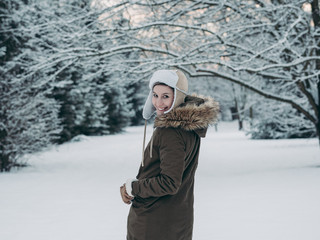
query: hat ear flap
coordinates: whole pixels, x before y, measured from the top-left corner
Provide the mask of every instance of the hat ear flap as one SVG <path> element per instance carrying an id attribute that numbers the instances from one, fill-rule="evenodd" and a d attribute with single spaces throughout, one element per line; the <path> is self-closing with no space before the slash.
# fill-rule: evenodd
<path id="1" fill-rule="evenodd" d="M 147 120 L 150 119 L 155 112 L 156 110 L 153 105 L 152 102 L 152 96 L 153 94 L 152 89 L 149 93 L 149 94 L 144 106 L 142 116 L 143 114 L 143 118 Z"/>
<path id="2" fill-rule="evenodd" d="M 176 85 L 177 88 L 185 92 L 188 92 L 188 81 L 186 76 L 182 71 L 178 70 L 176 70 L 176 74 L 178 75 L 178 81 Z"/>
<path id="3" fill-rule="evenodd" d="M 178 90 L 177 89 L 175 98 L 175 103 L 174 108 L 180 106 L 183 102 L 184 104 L 185 100 L 186 94 L 181 92 Z"/>

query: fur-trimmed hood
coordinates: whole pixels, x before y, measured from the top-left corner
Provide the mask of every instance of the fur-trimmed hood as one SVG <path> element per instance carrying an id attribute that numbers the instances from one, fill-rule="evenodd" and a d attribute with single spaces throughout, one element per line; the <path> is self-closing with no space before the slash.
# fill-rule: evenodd
<path id="1" fill-rule="evenodd" d="M 217 122 L 219 110 L 219 104 L 214 99 L 210 97 L 199 96 L 195 95 L 189 96 L 191 95 L 186 96 L 184 103 L 170 111 L 169 113 L 159 116 L 155 118 L 154 126 L 156 127 L 169 128 L 167 127 L 180 128 L 189 131 L 196 131 L 199 135 L 204 138 L 206 130 L 208 126 Z"/>

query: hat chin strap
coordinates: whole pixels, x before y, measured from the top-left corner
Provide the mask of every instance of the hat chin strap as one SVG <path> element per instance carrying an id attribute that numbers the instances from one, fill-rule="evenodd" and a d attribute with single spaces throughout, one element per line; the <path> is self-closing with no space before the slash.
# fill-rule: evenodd
<path id="1" fill-rule="evenodd" d="M 176 88 L 176 89 L 185 94 L 187 95 L 189 94 L 185 91 L 177 87 Z"/>
<path id="2" fill-rule="evenodd" d="M 175 98 L 174 96 L 174 100 L 169 110 L 165 111 L 164 114 L 166 114 L 170 112 L 175 106 L 175 105 L 177 98 L 177 92 L 176 92 L 177 90 L 181 92 L 186 95 L 188 95 L 188 93 L 186 91 L 182 90 L 177 87 L 175 87 L 174 90 L 175 91 L 174 94 Z"/>
<path id="3" fill-rule="evenodd" d="M 144 154 L 145 146 L 146 132 L 147 124 L 147 120 L 145 120 L 144 131 L 143 142 L 142 155 L 142 159 L 141 164 L 143 168 L 144 166 Z"/>
<path id="4" fill-rule="evenodd" d="M 174 89 L 174 97 L 175 95 L 174 100 L 169 110 L 165 111 L 164 114 L 166 114 L 172 110 L 175 105 L 175 104 L 177 97 L 176 93 L 176 89 Z"/>

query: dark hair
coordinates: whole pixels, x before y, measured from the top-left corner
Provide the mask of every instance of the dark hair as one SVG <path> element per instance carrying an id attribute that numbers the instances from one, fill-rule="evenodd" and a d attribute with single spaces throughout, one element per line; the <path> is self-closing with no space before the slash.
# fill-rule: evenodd
<path id="1" fill-rule="evenodd" d="M 173 88 L 170 86 L 169 86 L 166 84 L 162 82 L 156 82 L 153 86 L 153 88 L 158 85 L 166 86 L 172 89 L 174 93 L 174 88 Z"/>

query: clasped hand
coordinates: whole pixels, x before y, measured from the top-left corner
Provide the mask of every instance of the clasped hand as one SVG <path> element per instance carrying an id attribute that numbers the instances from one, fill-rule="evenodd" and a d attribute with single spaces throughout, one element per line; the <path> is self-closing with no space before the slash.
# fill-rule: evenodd
<path id="1" fill-rule="evenodd" d="M 120 188 L 120 192 L 123 202 L 127 204 L 131 204 L 131 199 L 132 201 L 133 197 L 129 196 L 127 192 L 126 193 L 126 188 L 124 183 Z"/>

